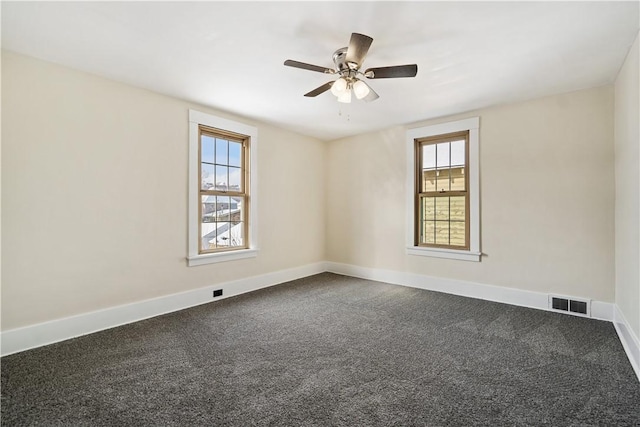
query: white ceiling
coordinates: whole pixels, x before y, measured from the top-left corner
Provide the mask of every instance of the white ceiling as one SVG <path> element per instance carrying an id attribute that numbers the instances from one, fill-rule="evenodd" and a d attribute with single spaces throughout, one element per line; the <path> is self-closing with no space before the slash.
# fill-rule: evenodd
<path id="1" fill-rule="evenodd" d="M 613 83 L 639 28 L 639 2 L 623 2 L 295 2 L 2 2 L 2 48 L 11 50 L 286 128 L 300 133 L 327 140 L 484 107 Z M 339 104 L 330 91 L 311 99 L 302 95 L 332 79 L 330 75 L 282 66 L 286 58 L 332 68 L 332 52 L 347 45 L 352 31 L 366 34 L 374 38 L 363 68 L 418 63 L 418 77 L 367 81 L 381 98 L 370 103 Z"/>

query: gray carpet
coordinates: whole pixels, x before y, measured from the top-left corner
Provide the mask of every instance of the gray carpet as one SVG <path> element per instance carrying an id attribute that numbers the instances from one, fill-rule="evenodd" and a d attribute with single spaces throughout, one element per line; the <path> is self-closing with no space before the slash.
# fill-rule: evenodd
<path id="1" fill-rule="evenodd" d="M 611 323 L 500 304 L 324 273 L 281 285 L 2 358 L 1 425 L 88 426 L 189 426 L 205 425 L 262 426 L 470 426 L 475 425 L 640 426 L 640 387 Z"/>

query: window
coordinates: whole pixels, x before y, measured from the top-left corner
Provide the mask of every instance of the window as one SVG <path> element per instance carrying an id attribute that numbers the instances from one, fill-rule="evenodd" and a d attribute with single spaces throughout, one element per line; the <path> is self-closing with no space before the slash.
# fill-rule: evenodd
<path id="1" fill-rule="evenodd" d="M 230 133 L 200 125 L 199 130 L 200 200 L 200 228 L 199 253 L 210 253 L 247 248 L 247 208 L 249 195 L 246 188 L 247 178 L 246 157 L 245 153 L 248 149 L 249 136 Z"/>
<path id="2" fill-rule="evenodd" d="M 189 245 L 188 264 L 195 265 L 257 256 L 256 237 L 256 221 L 255 214 L 257 201 L 255 179 L 255 154 L 257 143 L 257 130 L 251 126 L 199 112 L 190 109 L 189 114 Z"/>
<path id="3" fill-rule="evenodd" d="M 407 150 L 408 190 L 407 201 L 408 209 L 407 254 L 476 261 L 480 261 L 479 226 L 479 185 L 478 150 L 479 118 L 470 119 L 407 130 Z"/>
<path id="4" fill-rule="evenodd" d="M 416 196 L 415 200 L 417 212 L 415 219 L 415 246 L 463 249 L 469 249 L 468 207 L 467 160 L 468 132 L 453 134 L 415 140 L 416 152 Z"/>

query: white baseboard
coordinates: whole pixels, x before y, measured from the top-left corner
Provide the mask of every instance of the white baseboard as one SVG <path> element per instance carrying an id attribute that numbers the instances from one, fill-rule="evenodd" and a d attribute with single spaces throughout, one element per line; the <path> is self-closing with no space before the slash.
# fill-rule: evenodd
<path id="1" fill-rule="evenodd" d="M 332 262 L 327 262 L 326 267 L 329 272 L 394 284 L 474 298 L 549 311 L 548 304 L 548 294 L 544 293 L 484 284 L 473 282 L 422 275 L 412 273 L 370 268 Z M 599 301 L 591 301 L 591 317 L 601 320 L 613 321 L 613 304 Z"/>
<path id="2" fill-rule="evenodd" d="M 213 301 L 212 293 L 214 289 L 223 289 L 223 296 L 217 297 L 215 301 L 320 273 L 325 271 L 325 263 L 322 262 L 233 281 L 184 292 L 114 307 L 5 331 L 0 334 L 0 354 L 3 356 L 65 340 L 122 325 L 191 307 L 211 302 Z"/>
<path id="3" fill-rule="evenodd" d="M 327 271 L 339 274 L 389 283 L 532 308 L 544 310 L 548 310 L 548 295 L 543 293 L 443 278 L 439 278 L 411 273 L 369 268 L 331 262 L 322 262 L 213 285 L 198 289 L 151 299 L 5 331 L 0 333 L 0 355 L 4 356 L 130 323 L 214 301 L 212 295 L 213 289 L 224 289 L 224 294 L 215 301 Z M 592 317 L 613 322 L 636 373 L 640 380 L 640 345 L 622 314 L 613 304 L 596 301 L 592 301 L 591 310 Z"/>
<path id="4" fill-rule="evenodd" d="M 640 380 L 640 341 L 631 328 L 625 317 L 617 305 L 615 307 L 613 324 L 627 355 L 630 362 L 639 380 Z"/>

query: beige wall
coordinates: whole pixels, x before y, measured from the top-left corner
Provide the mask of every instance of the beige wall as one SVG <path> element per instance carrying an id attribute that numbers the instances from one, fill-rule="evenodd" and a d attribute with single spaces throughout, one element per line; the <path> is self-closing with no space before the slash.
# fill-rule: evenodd
<path id="1" fill-rule="evenodd" d="M 2 330 L 9 329 L 242 278 L 318 262 L 324 260 L 324 143 L 249 120 L 259 131 L 259 254 L 257 258 L 187 268 L 187 200 L 188 108 L 192 108 L 238 120 L 243 119 L 178 100 L 16 54 L 2 52 Z"/>
<path id="2" fill-rule="evenodd" d="M 481 248 L 484 255 L 480 263 L 405 255 L 406 201 L 405 128 L 398 127 L 330 142 L 327 155 L 327 259 L 331 261 L 359 266 L 415 273 L 542 292 L 549 292 L 591 298 L 606 302 L 614 301 L 614 206 L 613 89 L 607 86 L 464 114 L 449 118 L 414 124 L 408 127 L 438 123 L 480 115 Z"/>
<path id="3" fill-rule="evenodd" d="M 193 108 L 242 121 L 241 118 L 5 51 L 2 56 L 2 331 L 9 329 L 325 260 L 537 291 L 587 297 L 606 302 L 614 301 L 614 90 L 608 86 L 414 124 L 410 128 L 478 115 L 481 119 L 481 233 L 483 260 L 479 263 L 405 255 L 405 126 L 325 143 L 246 119 L 259 129 L 260 251 L 258 258 L 187 268 L 187 109 Z M 615 91 L 625 91 L 628 84 L 622 73 Z M 637 233 L 638 182 L 636 178 L 635 191 Z M 623 309 L 637 318 L 637 306 Z"/>
<path id="4" fill-rule="evenodd" d="M 629 323 L 636 336 L 640 337 L 640 213 L 639 205 L 640 193 L 640 121 L 639 94 L 640 90 L 639 57 L 639 41 L 637 37 L 630 51 L 615 83 L 615 156 L 616 172 L 615 239 L 616 273 L 615 296 L 616 303 Z"/>

